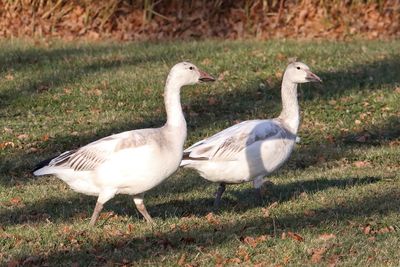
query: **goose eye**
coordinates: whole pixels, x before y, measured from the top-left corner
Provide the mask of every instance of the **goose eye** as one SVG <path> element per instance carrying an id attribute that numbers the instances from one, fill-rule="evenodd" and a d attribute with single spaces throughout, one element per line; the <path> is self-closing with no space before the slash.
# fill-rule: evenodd
<path id="1" fill-rule="evenodd" d="M 300 70 L 300 67 L 297 67 L 298 70 Z"/>
<path id="2" fill-rule="evenodd" d="M 191 70 L 195 69 L 191 66 L 191 67 L 188 68 Z"/>

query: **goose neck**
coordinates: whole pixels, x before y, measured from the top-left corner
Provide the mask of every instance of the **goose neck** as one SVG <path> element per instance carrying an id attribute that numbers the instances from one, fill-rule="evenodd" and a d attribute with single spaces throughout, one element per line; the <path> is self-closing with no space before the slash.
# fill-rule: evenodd
<path id="1" fill-rule="evenodd" d="M 164 94 L 164 99 L 167 117 L 167 121 L 166 125 L 168 126 L 177 127 L 181 128 L 182 127 L 186 128 L 186 123 L 182 110 L 180 99 L 180 87 L 182 86 L 173 83 L 170 79 L 168 79 L 165 87 Z"/>
<path id="2" fill-rule="evenodd" d="M 289 80 L 284 77 L 283 79 L 281 91 L 282 103 L 282 109 L 281 113 L 279 117 L 290 129 L 295 135 L 297 133 L 300 121 L 300 110 L 298 102 L 297 91 L 297 84 Z"/>

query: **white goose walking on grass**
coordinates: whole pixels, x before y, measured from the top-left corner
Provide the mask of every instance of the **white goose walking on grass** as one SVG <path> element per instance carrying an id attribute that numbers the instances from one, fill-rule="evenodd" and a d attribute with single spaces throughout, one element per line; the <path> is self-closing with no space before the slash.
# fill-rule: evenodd
<path id="1" fill-rule="evenodd" d="M 221 197 L 225 189 L 225 184 L 234 184 L 253 181 L 253 186 L 259 191 L 264 182 L 263 177 L 278 169 L 289 157 L 295 144 L 300 120 L 299 108 L 297 96 L 297 87 L 298 83 L 315 82 L 321 82 L 320 78 L 311 72 L 308 66 L 300 62 L 294 62 L 289 64 L 284 73 L 281 90 L 282 102 L 282 111 L 278 118 L 263 120 L 249 120 L 230 127 L 210 137 L 200 141 L 185 150 L 181 166 L 197 170 L 201 176 L 210 181 L 220 183 L 214 204 L 217 208 L 220 204 Z"/>
<path id="2" fill-rule="evenodd" d="M 53 174 L 64 181 L 74 190 L 81 193 L 98 196 L 97 203 L 90 221 L 90 225 L 94 225 L 104 204 L 117 194 L 127 194 L 132 195 L 136 207 L 148 222 L 153 222 L 145 207 L 143 200 L 144 193 L 158 185 L 174 172 L 179 166 L 182 156 L 184 143 L 187 133 L 186 122 L 182 112 L 180 100 L 180 90 L 182 86 L 195 84 L 201 82 L 214 81 L 213 77 L 199 69 L 193 64 L 186 62 L 182 62 L 175 65 L 171 70 L 166 81 L 164 96 L 165 105 L 167 116 L 167 123 L 162 127 L 128 131 L 106 137 L 75 150 L 65 152 L 55 158 L 40 162 L 34 171 L 35 176 Z"/>

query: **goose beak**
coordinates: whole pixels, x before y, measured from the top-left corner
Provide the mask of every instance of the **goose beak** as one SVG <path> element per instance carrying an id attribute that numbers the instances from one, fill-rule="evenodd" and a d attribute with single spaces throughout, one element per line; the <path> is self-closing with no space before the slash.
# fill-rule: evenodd
<path id="1" fill-rule="evenodd" d="M 215 78 L 207 73 L 201 70 L 198 70 L 200 74 L 199 81 L 202 82 L 211 82 L 215 81 Z"/>
<path id="2" fill-rule="evenodd" d="M 315 74 L 308 70 L 307 72 L 306 70 L 307 75 L 306 76 L 307 81 L 312 82 L 318 82 L 322 83 L 322 80 Z"/>

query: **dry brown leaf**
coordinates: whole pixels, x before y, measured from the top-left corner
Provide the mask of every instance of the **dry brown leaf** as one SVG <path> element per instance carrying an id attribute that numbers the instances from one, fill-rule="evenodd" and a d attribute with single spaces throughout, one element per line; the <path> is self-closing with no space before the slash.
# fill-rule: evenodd
<path id="1" fill-rule="evenodd" d="M 279 61 L 286 61 L 286 57 L 287 58 L 284 54 L 280 53 L 279 52 L 276 56 L 276 59 Z"/>
<path id="2" fill-rule="evenodd" d="M 243 248 L 239 248 L 239 250 L 235 253 L 239 256 L 242 257 L 243 261 L 248 261 L 250 260 L 250 256 L 247 250 L 248 249 Z"/>
<path id="3" fill-rule="evenodd" d="M 313 210 L 305 210 L 304 213 L 305 216 L 310 217 L 315 216 L 316 212 Z"/>
<path id="4" fill-rule="evenodd" d="M 247 236 L 243 239 L 243 242 L 250 246 L 254 248 L 257 246 L 257 242 L 253 237 Z"/>
<path id="5" fill-rule="evenodd" d="M 186 255 L 184 252 L 179 259 L 177 263 L 179 266 L 183 266 L 185 264 L 186 260 Z"/>
<path id="6" fill-rule="evenodd" d="M 220 225 L 220 220 L 214 216 L 215 215 L 211 212 L 209 213 L 205 216 L 208 222 L 209 223 L 215 225 Z"/>
<path id="7" fill-rule="evenodd" d="M 282 240 L 286 239 L 287 235 L 286 232 L 282 232 L 281 237 L 281 239 L 284 239 Z"/>
<path id="8" fill-rule="evenodd" d="M 370 163 L 367 161 L 357 161 L 353 163 L 354 166 L 358 168 L 362 168 L 365 167 L 370 166 Z"/>
<path id="9" fill-rule="evenodd" d="M 71 227 L 67 226 L 65 226 L 62 228 L 62 232 L 65 233 L 69 233 L 71 231 Z"/>
<path id="10" fill-rule="evenodd" d="M 368 225 L 367 226 L 363 228 L 363 233 L 367 235 L 371 233 L 371 227 L 372 226 Z"/>
<path id="11" fill-rule="evenodd" d="M 42 141 L 48 141 L 49 139 L 49 134 L 46 134 L 42 136 Z"/>
<path id="12" fill-rule="evenodd" d="M 23 140 L 30 138 L 29 137 L 29 135 L 27 134 L 21 134 L 17 136 L 18 139 Z"/>
<path id="13" fill-rule="evenodd" d="M 228 260 L 230 263 L 234 263 L 238 264 L 242 262 L 242 260 L 236 257 L 234 258 L 232 258 Z"/>
<path id="14" fill-rule="evenodd" d="M 13 80 L 14 80 L 14 76 L 11 74 L 7 74 L 5 77 L 5 79 L 10 81 Z"/>
<path id="15" fill-rule="evenodd" d="M 10 142 L 6 142 L 0 143 L 0 149 L 4 149 L 8 147 L 14 148 L 15 146 L 15 144 L 13 142 L 9 141 Z"/>
<path id="16" fill-rule="evenodd" d="M 300 235 L 296 233 L 288 231 L 287 234 L 288 236 L 297 241 L 302 242 L 304 241 L 304 238 Z"/>
<path id="17" fill-rule="evenodd" d="M 319 237 L 319 239 L 326 240 L 333 239 L 331 238 L 336 238 L 336 235 L 334 234 L 323 233 L 325 234 L 321 234 Z"/>
<path id="18" fill-rule="evenodd" d="M 10 128 L 4 127 L 3 129 L 5 133 L 9 133 L 9 134 L 13 133 L 13 130 Z"/>
<path id="19" fill-rule="evenodd" d="M 10 203 L 14 204 L 15 205 L 20 204 L 22 202 L 22 198 L 18 196 L 16 197 L 15 197 L 11 199 L 10 198 Z"/>
<path id="20" fill-rule="evenodd" d="M 278 205 L 278 202 L 275 201 L 266 208 L 262 208 L 263 216 L 263 217 L 267 218 L 270 217 L 270 211 Z"/>
<path id="21" fill-rule="evenodd" d="M 321 262 L 321 261 L 323 257 L 323 256 L 327 250 L 326 248 L 322 247 L 323 248 L 318 248 L 313 250 L 311 258 L 311 262 L 316 264 L 317 263 Z"/>

